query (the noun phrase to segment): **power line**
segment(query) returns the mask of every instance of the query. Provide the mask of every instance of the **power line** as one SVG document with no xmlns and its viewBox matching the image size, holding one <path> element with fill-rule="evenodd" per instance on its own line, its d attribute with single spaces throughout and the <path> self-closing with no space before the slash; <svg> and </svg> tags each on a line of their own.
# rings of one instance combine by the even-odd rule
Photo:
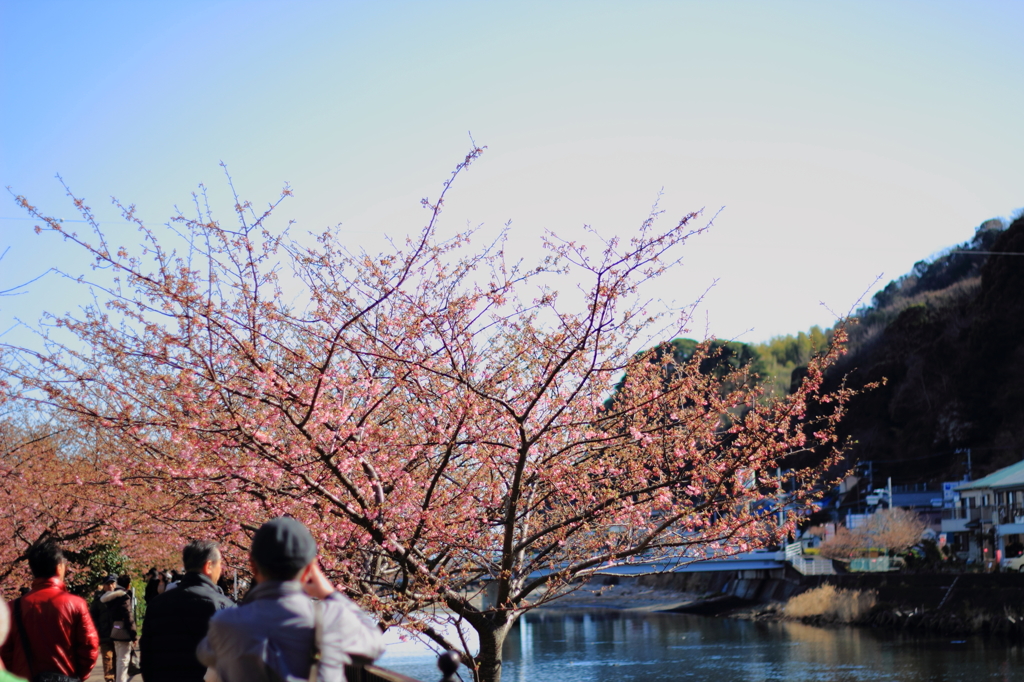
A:
<svg viewBox="0 0 1024 682">
<path fill-rule="evenodd" d="M 949 252 L 953 254 L 974 255 L 996 255 L 1019 256 L 1024 256 L 1024 252 L 1005 252 L 983 251 L 961 250 Z"/>
<path fill-rule="evenodd" d="M 897 465 L 902 463 L 955 455 L 966 455 L 967 448 L 962 449 L 954 449 L 916 457 L 905 457 L 897 459 L 885 459 L 863 460 L 860 462 L 865 464 L 870 461 L 877 462 L 886 465 Z M 992 445 L 988 446 L 973 446 L 969 449 L 975 451 L 994 451 L 1019 450 L 1019 446 L 999 446 Z"/>
</svg>

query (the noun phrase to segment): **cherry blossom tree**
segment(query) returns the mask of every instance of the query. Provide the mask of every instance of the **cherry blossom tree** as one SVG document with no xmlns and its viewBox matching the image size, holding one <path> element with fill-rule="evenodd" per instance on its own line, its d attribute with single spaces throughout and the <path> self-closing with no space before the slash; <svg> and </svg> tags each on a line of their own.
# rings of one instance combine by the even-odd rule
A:
<svg viewBox="0 0 1024 682">
<path fill-rule="evenodd" d="M 886 548 L 891 553 L 901 553 L 921 542 L 922 536 L 928 526 L 922 517 L 917 513 L 909 509 L 896 507 L 878 511 L 869 518 L 863 529 L 863 534 L 870 546 Z"/>
<path fill-rule="evenodd" d="M 823 541 L 820 548 L 820 554 L 827 558 L 847 562 L 852 558 L 859 556 L 866 552 L 865 540 L 862 536 L 844 526 L 838 526 L 833 536 Z"/>
<path fill-rule="evenodd" d="M 79 237 L 19 196 L 18 203 L 39 220 L 38 231 L 60 234 L 95 258 L 97 303 L 78 314 L 53 317 L 53 326 L 72 341 L 51 340 L 46 350 L 18 349 L 23 362 L 7 374 L 18 393 L 37 392 L 45 403 L 110 434 L 124 460 L 120 480 L 159 492 L 169 503 L 151 513 L 171 524 L 199 523 L 240 549 L 252 531 L 271 515 L 287 513 L 305 521 L 319 541 L 326 570 L 386 626 L 401 625 L 462 654 L 479 682 L 500 681 L 502 640 L 521 613 L 560 596 L 605 567 L 628 563 L 661 567 L 773 544 L 792 530 L 796 516 L 812 507 L 840 454 L 834 431 L 850 393 L 820 394 L 822 373 L 839 355 L 842 332 L 828 351 L 812 360 L 800 388 L 785 398 L 770 398 L 739 368 L 712 374 L 699 369 L 714 350 L 704 343 L 683 363 L 658 341 L 682 334 L 690 310 L 658 306 L 644 297 L 668 269 L 679 266 L 679 247 L 704 228 L 696 212 L 663 227 L 657 209 L 629 236 L 568 241 L 548 233 L 538 264 L 509 263 L 504 238 L 478 247 L 473 231 L 442 238 L 439 217 L 453 180 L 481 155 L 475 148 L 456 169 L 436 201 L 422 201 L 430 217 L 424 228 L 382 254 L 352 251 L 330 230 L 311 238 L 294 238 L 272 225 L 276 203 L 261 213 L 236 198 L 236 225 L 221 225 L 198 194 L 195 216 L 176 215 L 165 229 L 148 226 L 130 205 L 121 209 L 140 231 L 141 248 L 110 245 L 83 200 L 71 197 L 94 231 Z M 788 496 L 783 514 L 773 502 L 784 485 Z M 800 452 L 810 464 L 796 469 L 787 463 Z M 471 651 L 470 631 L 479 638 L 479 651 Z"/>
<path fill-rule="evenodd" d="M 854 557 L 867 555 L 871 551 L 881 550 L 890 554 L 900 554 L 920 542 L 927 525 L 920 515 L 911 510 L 896 507 L 877 511 L 868 517 L 864 524 L 852 530 L 844 527 L 838 528 L 835 535 L 822 543 L 821 552 L 826 557 L 846 561 Z"/>
<path fill-rule="evenodd" d="M 147 521 L 145 511 L 149 505 L 139 504 L 153 493 L 141 494 L 118 483 L 118 466 L 96 446 L 97 440 L 89 439 L 60 421 L 38 419 L 39 415 L 26 413 L 25 409 L 17 407 L 4 412 L 0 420 L 0 533 L 7 539 L 0 547 L 0 593 L 7 597 L 17 596 L 17 589 L 31 580 L 27 567 L 27 551 L 32 544 L 45 538 L 53 539 L 63 546 L 73 565 L 68 581 L 86 589 L 90 577 L 83 563 L 101 551 L 113 548 L 127 560 L 166 561 L 167 535 Z M 118 541 L 123 538 L 131 538 L 123 547 Z"/>
</svg>

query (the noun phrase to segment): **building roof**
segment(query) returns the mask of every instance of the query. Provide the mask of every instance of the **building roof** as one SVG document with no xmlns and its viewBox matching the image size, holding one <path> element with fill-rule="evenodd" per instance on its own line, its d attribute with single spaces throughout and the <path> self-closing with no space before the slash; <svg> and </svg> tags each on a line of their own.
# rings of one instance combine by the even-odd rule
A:
<svg viewBox="0 0 1024 682">
<path fill-rule="evenodd" d="M 1024 486 L 1024 460 L 1005 467 L 977 480 L 966 483 L 955 488 L 959 492 L 973 490 Z"/>
</svg>

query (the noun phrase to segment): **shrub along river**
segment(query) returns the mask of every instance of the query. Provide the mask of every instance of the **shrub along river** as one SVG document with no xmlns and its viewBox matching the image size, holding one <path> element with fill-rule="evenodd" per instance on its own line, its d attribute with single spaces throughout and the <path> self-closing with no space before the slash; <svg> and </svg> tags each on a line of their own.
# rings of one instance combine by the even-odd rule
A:
<svg viewBox="0 0 1024 682">
<path fill-rule="evenodd" d="M 1017 640 L 976 636 L 963 638 L 900 634 L 895 632 L 852 627 L 817 627 L 794 622 L 765 622 L 664 613 L 586 609 L 567 610 L 543 609 L 526 614 L 505 640 L 503 682 L 606 682 L 629 680 L 741 681 L 892 682 L 1024 680 L 1024 646 Z M 395 644 L 381 660 L 379 664 L 427 682 L 440 680 L 433 654 L 418 646 Z M 459 669 L 463 680 L 471 679 L 464 667 Z"/>
</svg>

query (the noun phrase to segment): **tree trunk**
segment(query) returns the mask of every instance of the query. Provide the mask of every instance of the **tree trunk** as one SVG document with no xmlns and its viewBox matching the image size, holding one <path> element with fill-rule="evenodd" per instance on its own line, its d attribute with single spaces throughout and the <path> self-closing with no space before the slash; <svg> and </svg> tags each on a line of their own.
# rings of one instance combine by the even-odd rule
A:
<svg viewBox="0 0 1024 682">
<path fill-rule="evenodd" d="M 514 618 L 503 622 L 489 623 L 484 627 L 477 627 L 480 643 L 480 650 L 476 657 L 475 682 L 500 682 L 502 670 L 502 650 L 504 641 L 511 626 L 514 622 Z"/>
</svg>

